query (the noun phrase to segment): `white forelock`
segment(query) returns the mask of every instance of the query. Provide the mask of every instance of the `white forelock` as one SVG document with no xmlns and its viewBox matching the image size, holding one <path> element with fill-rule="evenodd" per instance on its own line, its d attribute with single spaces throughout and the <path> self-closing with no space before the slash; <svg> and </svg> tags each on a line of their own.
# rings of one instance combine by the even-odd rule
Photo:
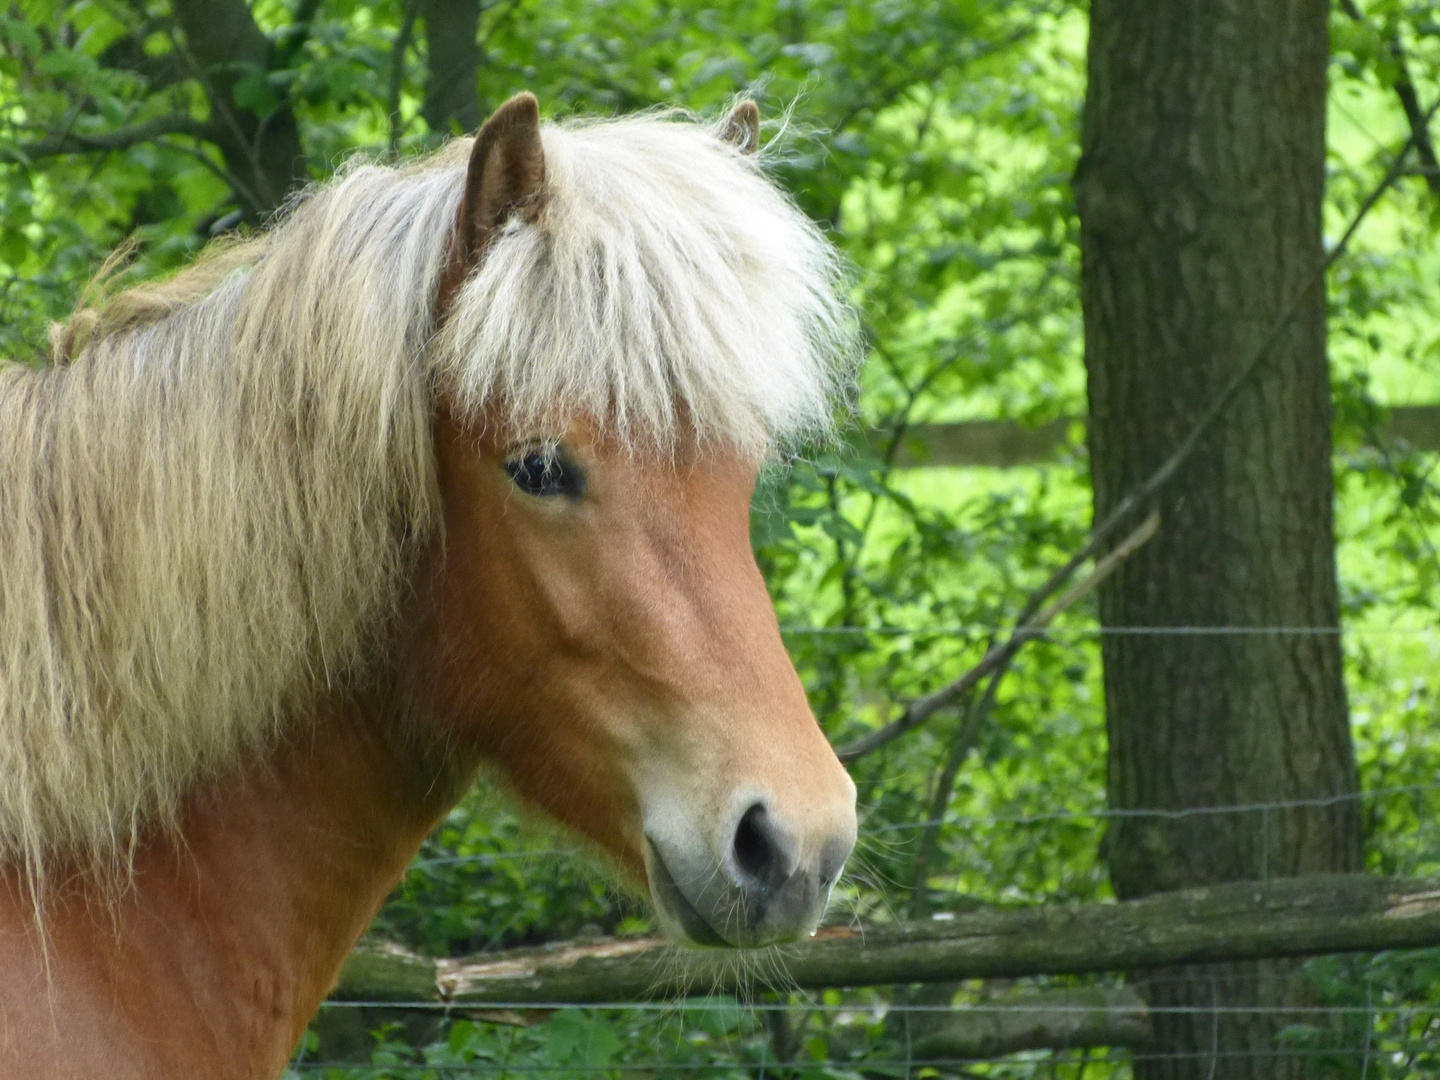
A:
<svg viewBox="0 0 1440 1080">
<path fill-rule="evenodd" d="M 539 221 L 515 224 L 499 236 L 466 286 L 437 347 L 438 363 L 452 376 L 462 401 L 475 410 L 495 410 L 518 427 L 542 430 L 572 409 L 608 419 L 623 440 L 669 442 L 685 424 L 706 440 L 725 441 L 752 453 L 829 432 L 838 388 L 851 375 L 853 321 L 838 295 L 839 269 L 835 252 L 820 232 L 764 175 L 755 160 L 715 137 L 709 129 L 667 117 L 648 117 L 547 128 L 543 136 L 547 181 Z"/>
</svg>

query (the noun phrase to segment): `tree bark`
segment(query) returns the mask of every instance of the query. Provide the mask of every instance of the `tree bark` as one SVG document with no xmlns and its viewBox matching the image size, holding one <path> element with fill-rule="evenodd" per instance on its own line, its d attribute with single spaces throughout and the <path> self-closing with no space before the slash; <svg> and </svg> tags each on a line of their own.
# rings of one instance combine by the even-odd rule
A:
<svg viewBox="0 0 1440 1080">
<path fill-rule="evenodd" d="M 737 965 L 733 952 L 674 948 L 655 938 L 589 940 L 437 961 L 377 942 L 360 946 L 347 961 L 334 997 L 352 1001 L 444 1000 L 467 1006 L 642 1001 L 691 993 L 815 989 L 1119 971 L 1187 963 L 1425 947 L 1440 943 L 1440 880 L 1395 880 L 1356 874 L 1233 884 L 1168 893 L 1116 904 L 1060 905 L 959 914 L 952 920 L 824 929 L 816 938 L 781 950 L 762 966 Z"/>
<path fill-rule="evenodd" d="M 1138 995 L 1127 989 L 1098 986 L 1054 991 L 1019 993 L 1006 998 L 942 1012 L 922 1013 L 911 1019 L 910 1055 L 919 1060 L 947 1060 L 1001 1057 L 1021 1051 L 1043 1049 L 1060 1050 L 1098 1046 L 1138 1049 L 1148 1046 L 1152 1035 L 1148 1010 Z"/>
<path fill-rule="evenodd" d="M 173 0 L 172 10 L 185 38 L 185 49 L 195 73 L 206 90 L 211 110 L 209 136 L 219 148 L 245 220 L 260 222 L 282 204 L 291 191 L 308 181 L 298 124 L 288 100 L 282 97 L 274 108 L 262 114 L 235 101 L 235 88 L 247 75 L 270 69 L 273 47 L 255 21 L 245 0 Z"/>
<path fill-rule="evenodd" d="M 1166 529 L 1100 590 L 1104 626 L 1338 627 L 1332 512 L 1331 429 L 1323 287 L 1313 284 L 1321 264 L 1328 42 L 1326 0 L 1256 0 L 1242 5 L 1195 0 L 1093 1 L 1081 164 L 1074 183 L 1082 224 L 1082 280 L 1095 516 L 1103 518 L 1165 458 L 1300 294 L 1305 299 L 1257 373 L 1161 499 Z M 1324 798 L 1356 791 L 1338 633 L 1294 634 L 1108 636 L 1103 643 L 1109 748 L 1109 800 L 1117 810 L 1178 809 Z M 1130 817 L 1112 827 L 1105 846 L 1115 889 L 1125 899 L 1202 884 L 1358 869 L 1361 864 L 1360 816 L 1353 799 L 1328 804 L 1180 817 Z M 1139 1079 L 1291 1077 L 1299 1068 L 1267 1055 L 1287 1017 L 1156 1013 L 1155 1048 L 1178 1056 L 1136 1064 Z M 1163 973 L 1147 983 L 1151 1006 L 1274 1006 L 1290 1001 L 1292 964 L 1278 962 Z"/>
<path fill-rule="evenodd" d="M 478 41 L 480 0 L 418 0 L 420 17 L 425 21 L 428 53 L 428 72 L 421 112 L 432 132 L 444 136 L 475 131 L 483 121 L 477 86 L 480 55 Z"/>
</svg>

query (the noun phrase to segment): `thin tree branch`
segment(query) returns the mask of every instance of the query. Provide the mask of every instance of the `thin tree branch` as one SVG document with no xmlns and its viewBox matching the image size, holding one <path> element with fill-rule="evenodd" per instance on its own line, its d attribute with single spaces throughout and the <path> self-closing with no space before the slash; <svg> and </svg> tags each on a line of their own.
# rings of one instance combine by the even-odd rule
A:
<svg viewBox="0 0 1440 1080">
<path fill-rule="evenodd" d="M 189 77 L 188 69 L 173 52 L 154 55 L 146 51 L 145 44 L 150 35 L 162 29 L 163 21 L 149 18 L 147 13 L 135 10 L 135 5 L 122 2 L 108 2 L 103 5 L 107 13 L 118 22 L 127 26 L 127 32 L 105 48 L 98 58 L 101 67 L 117 69 L 142 77 L 150 88 L 158 90 L 173 86 Z"/>
<path fill-rule="evenodd" d="M 1429 131 L 1429 123 L 1425 111 L 1421 108 L 1415 87 L 1409 76 L 1402 49 L 1397 39 L 1393 47 L 1401 64 L 1402 78 L 1397 81 L 1395 88 L 1410 127 L 1412 138 L 1420 164 L 1418 171 L 1423 177 L 1432 194 L 1440 199 L 1440 166 Z"/>
<path fill-rule="evenodd" d="M 927 915 L 929 904 L 928 876 L 939 847 L 945 814 L 961 769 L 977 743 L 995 702 L 999 688 L 1017 652 L 1011 652 L 990 677 L 983 693 L 974 701 L 954 739 L 932 796 L 912 869 L 911 918 L 921 919 Z M 1157 509 L 1129 537 L 1099 561 L 1090 575 L 1073 585 L 1036 616 L 1033 625 L 1043 627 L 1092 591 L 1159 530 L 1160 516 Z"/>
<path fill-rule="evenodd" d="M 212 133 L 208 124 L 182 112 L 158 116 L 130 125 L 103 132 L 81 133 L 69 130 L 26 143 L 15 144 L 0 151 L 31 160 L 73 153 L 121 150 L 169 135 L 179 134 L 209 139 Z"/>
<path fill-rule="evenodd" d="M 1091 573 L 1046 607 L 1046 601 L 1064 586 L 1079 565 L 1090 557 L 1097 546 L 1094 540 L 1074 556 L 1043 585 L 1031 595 L 1017 620 L 1015 629 L 1003 643 L 991 647 L 977 664 L 947 686 L 910 703 L 899 718 L 885 727 L 837 749 L 841 761 L 849 762 L 875 750 L 922 723 L 935 713 L 967 694 L 986 676 L 1003 671 L 1025 643 L 1041 635 L 1054 618 L 1085 596 L 1115 571 L 1124 560 L 1153 536 L 1159 527 L 1159 513 L 1153 512 L 1125 540 L 1098 562 Z"/>
<path fill-rule="evenodd" d="M 932 793 L 911 871 L 910 918 L 923 920 L 929 913 L 929 891 L 928 880 L 931 866 L 938 851 L 945 810 L 948 806 L 961 768 L 978 741 L 981 730 L 988 718 L 1008 665 L 1000 668 L 991 676 L 983 693 L 973 701 L 953 739 Z"/>
<path fill-rule="evenodd" d="M 1409 70 L 1407 54 L 1398 32 L 1388 35 L 1387 45 L 1398 67 L 1399 75 L 1395 82 L 1394 89 L 1404 111 L 1420 166 L 1417 171 L 1423 178 L 1432 194 L 1440 199 L 1440 166 L 1429 130 L 1429 118 L 1420 104 L 1418 94 Z M 1341 9 L 1354 21 L 1364 25 L 1368 21 L 1354 0 L 1341 0 Z"/>
<path fill-rule="evenodd" d="M 178 143 L 167 144 L 173 149 L 189 155 L 229 187 L 239 200 L 255 202 L 259 196 L 240 178 L 223 165 L 212 160 L 200 146 L 189 146 Z"/>
<path fill-rule="evenodd" d="M 894 722 L 836 750 L 841 761 L 850 762 L 882 746 L 915 727 L 971 690 L 983 677 L 1007 664 L 1023 645 L 1041 632 L 1030 621 L 1053 595 L 1063 588 L 1082 564 L 1103 549 L 1113 536 L 1156 497 L 1188 460 L 1266 358 L 1312 290 L 1322 283 L 1331 266 L 1346 252 L 1360 225 L 1403 172 L 1406 158 L 1416 139 L 1413 130 L 1378 184 L 1366 196 L 1341 237 L 1282 312 L 1258 346 L 1218 396 L 1208 406 L 1187 435 L 1142 485 L 1125 497 L 1106 517 L 1093 527 L 1090 540 L 1032 594 L 1016 621 L 1016 629 L 1003 644 L 988 651 L 978 664 L 948 686 L 910 703 Z M 1426 126 L 1440 105 L 1439 100 L 1425 114 Z"/>
</svg>

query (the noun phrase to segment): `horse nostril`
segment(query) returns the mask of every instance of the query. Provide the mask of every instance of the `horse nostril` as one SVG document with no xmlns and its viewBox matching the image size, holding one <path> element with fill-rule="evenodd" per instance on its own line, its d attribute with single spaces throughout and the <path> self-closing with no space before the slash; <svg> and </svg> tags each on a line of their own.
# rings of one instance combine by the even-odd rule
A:
<svg viewBox="0 0 1440 1080">
<path fill-rule="evenodd" d="M 783 840 L 778 835 L 763 804 L 755 803 L 742 815 L 736 829 L 733 844 L 736 865 L 745 879 L 745 884 L 766 889 L 784 880 L 790 871 Z"/>
</svg>

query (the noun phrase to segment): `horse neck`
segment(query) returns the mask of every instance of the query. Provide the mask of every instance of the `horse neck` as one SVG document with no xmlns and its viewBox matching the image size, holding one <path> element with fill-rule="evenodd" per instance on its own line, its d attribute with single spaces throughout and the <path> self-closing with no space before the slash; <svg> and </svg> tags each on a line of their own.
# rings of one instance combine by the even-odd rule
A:
<svg viewBox="0 0 1440 1080">
<path fill-rule="evenodd" d="M 187 806 L 179 836 L 153 840 L 139 851 L 132 883 L 116 901 L 102 887 L 71 883 L 46 895 L 42 946 L 28 898 L 15 886 L 0 893 L 0 1073 L 8 1077 L 185 1075 L 196 1079 L 277 1076 L 357 939 L 467 775 L 452 762 L 438 769 L 378 721 L 364 702 L 328 706 L 264 762 L 255 763 Z"/>
</svg>

